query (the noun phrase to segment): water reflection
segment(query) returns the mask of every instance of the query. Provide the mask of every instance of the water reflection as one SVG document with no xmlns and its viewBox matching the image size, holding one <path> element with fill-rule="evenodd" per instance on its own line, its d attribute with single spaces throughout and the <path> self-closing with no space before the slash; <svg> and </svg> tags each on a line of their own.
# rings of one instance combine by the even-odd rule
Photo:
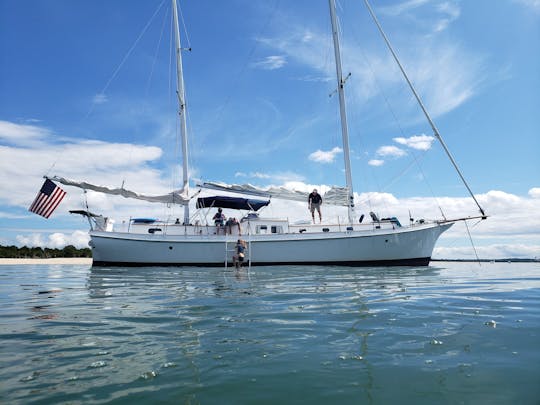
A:
<svg viewBox="0 0 540 405">
<path fill-rule="evenodd" d="M 290 266 L 286 267 L 228 268 L 92 268 L 87 281 L 90 302 L 101 310 L 101 321 L 107 323 L 107 330 L 129 335 L 130 345 L 146 346 L 151 338 L 152 355 L 145 362 L 149 364 L 156 363 L 152 356 L 161 356 L 161 364 L 175 364 L 175 375 L 182 369 L 182 378 L 192 382 L 209 381 L 218 384 L 226 379 L 221 371 L 225 369 L 234 374 L 265 373 L 258 368 L 268 366 L 275 373 L 289 374 L 294 363 L 306 373 L 320 375 L 339 367 L 362 368 L 362 389 L 369 390 L 374 384 L 372 360 L 379 361 L 377 350 L 370 349 L 371 338 L 389 326 L 395 316 L 386 316 L 389 302 L 399 303 L 407 300 L 408 288 L 422 285 L 439 274 L 438 268 L 378 268 L 322 267 Z M 113 356 L 133 356 L 118 346 L 110 351 Z M 158 373 L 171 373 L 162 366 L 154 370 Z M 139 354 L 137 361 L 145 363 Z"/>
</svg>

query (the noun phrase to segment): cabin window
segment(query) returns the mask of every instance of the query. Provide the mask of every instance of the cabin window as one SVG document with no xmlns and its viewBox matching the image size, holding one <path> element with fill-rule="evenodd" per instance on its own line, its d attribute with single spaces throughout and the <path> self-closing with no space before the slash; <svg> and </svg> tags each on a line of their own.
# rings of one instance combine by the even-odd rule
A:
<svg viewBox="0 0 540 405">
<path fill-rule="evenodd" d="M 283 229 L 282 226 L 271 226 L 271 233 L 283 233 Z"/>
<path fill-rule="evenodd" d="M 256 228 L 256 233 L 259 234 L 265 234 L 269 232 L 273 234 L 279 234 L 283 233 L 283 227 L 279 225 L 274 225 L 268 226 L 270 225 L 257 225 Z"/>
</svg>

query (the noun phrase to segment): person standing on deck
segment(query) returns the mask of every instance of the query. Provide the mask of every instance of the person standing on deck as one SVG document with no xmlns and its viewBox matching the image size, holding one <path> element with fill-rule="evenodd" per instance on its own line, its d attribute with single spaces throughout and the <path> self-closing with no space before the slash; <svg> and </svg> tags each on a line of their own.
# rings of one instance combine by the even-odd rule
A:
<svg viewBox="0 0 540 405">
<path fill-rule="evenodd" d="M 222 208 L 218 208 L 218 212 L 215 214 L 213 218 L 215 226 L 216 226 L 217 233 L 219 234 L 219 232 L 220 228 L 224 226 L 225 216 L 222 211 Z"/>
<path fill-rule="evenodd" d="M 321 206 L 322 202 L 322 198 L 319 193 L 318 195 L 317 189 L 314 189 L 312 193 L 309 194 L 308 199 L 308 208 L 310 209 L 313 221 L 314 224 L 315 222 L 315 217 L 314 213 L 316 209 L 317 210 L 319 217 L 320 222 L 322 222 Z"/>
</svg>

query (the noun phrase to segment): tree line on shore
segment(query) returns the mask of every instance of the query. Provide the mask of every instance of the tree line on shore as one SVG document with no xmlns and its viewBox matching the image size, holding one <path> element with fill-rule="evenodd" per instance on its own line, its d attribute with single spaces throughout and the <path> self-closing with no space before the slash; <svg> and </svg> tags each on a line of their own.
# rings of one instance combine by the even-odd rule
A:
<svg viewBox="0 0 540 405">
<path fill-rule="evenodd" d="M 68 245 L 61 249 L 51 248 L 32 247 L 22 246 L 24 247 L 10 246 L 0 246 L 0 258 L 69 258 L 92 257 L 91 249 L 89 248 L 78 249 L 72 245 Z"/>
</svg>

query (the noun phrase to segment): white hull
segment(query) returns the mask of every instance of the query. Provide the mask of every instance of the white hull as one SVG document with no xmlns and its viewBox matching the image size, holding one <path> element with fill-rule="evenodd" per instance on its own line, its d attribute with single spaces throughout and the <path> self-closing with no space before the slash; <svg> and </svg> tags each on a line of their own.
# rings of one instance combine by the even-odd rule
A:
<svg viewBox="0 0 540 405">
<path fill-rule="evenodd" d="M 370 265 L 428 265 L 434 247 L 439 235 L 450 227 L 452 223 L 439 224 L 435 223 L 404 228 L 341 232 L 293 233 L 262 235 L 246 235 L 242 237 L 248 244 L 246 259 L 253 265 L 304 264 Z M 232 235 L 170 235 L 101 231 L 90 231 L 94 265 L 99 266 L 143 266 L 147 265 L 208 266 L 222 266 L 232 260 L 233 249 L 238 236 Z"/>
</svg>

